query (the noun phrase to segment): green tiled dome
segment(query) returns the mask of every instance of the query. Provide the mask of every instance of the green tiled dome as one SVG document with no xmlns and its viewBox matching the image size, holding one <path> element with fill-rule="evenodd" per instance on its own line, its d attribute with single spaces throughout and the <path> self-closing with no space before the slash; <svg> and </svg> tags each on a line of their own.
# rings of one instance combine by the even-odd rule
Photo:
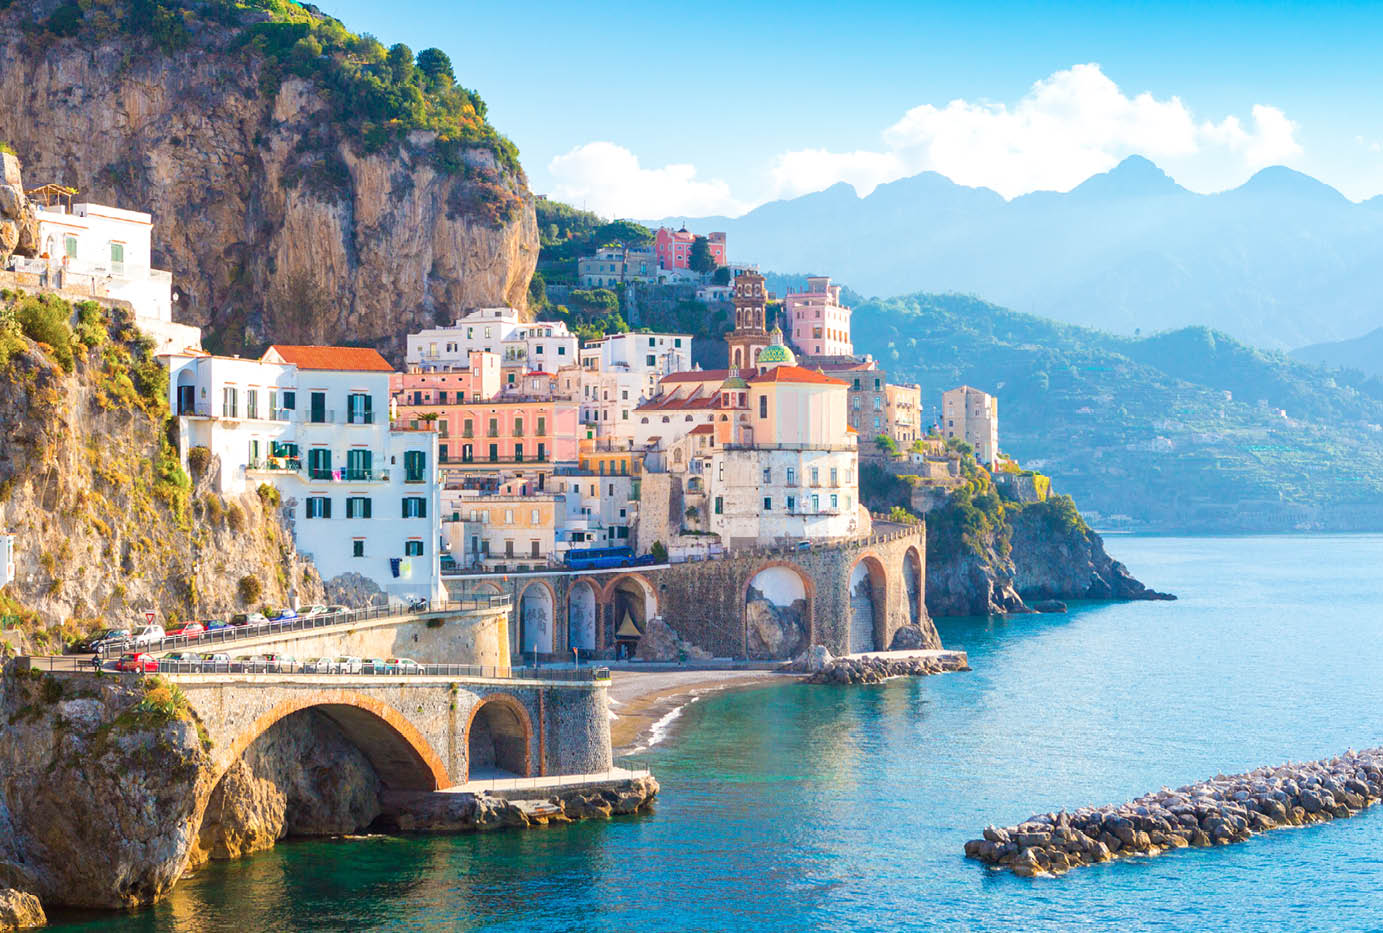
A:
<svg viewBox="0 0 1383 933">
<path fill-rule="evenodd" d="M 721 390 L 730 389 L 748 389 L 748 383 L 742 378 L 736 375 L 732 375 L 723 382 L 721 386 Z"/>
<path fill-rule="evenodd" d="M 758 365 L 773 364 L 785 364 L 792 365 L 796 363 L 795 355 L 785 346 L 779 343 L 775 343 L 765 347 L 759 353 L 757 360 Z"/>
</svg>

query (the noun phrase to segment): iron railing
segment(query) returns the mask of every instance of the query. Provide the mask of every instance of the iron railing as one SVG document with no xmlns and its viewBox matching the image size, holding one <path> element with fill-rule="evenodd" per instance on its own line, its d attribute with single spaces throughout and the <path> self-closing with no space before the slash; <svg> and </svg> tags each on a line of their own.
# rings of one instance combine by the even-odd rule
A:
<svg viewBox="0 0 1383 933">
<path fill-rule="evenodd" d="M 153 652 L 171 651 L 186 648 L 195 648 L 281 633 L 354 623 L 393 616 L 403 616 L 434 612 L 477 611 L 512 608 L 512 597 L 508 594 L 485 594 L 454 600 L 430 601 L 425 609 L 409 610 L 387 606 L 322 613 L 279 620 L 241 625 L 206 631 L 196 635 L 180 635 L 168 636 L 156 642 L 137 644 L 131 641 L 101 647 L 98 652 L 102 658 L 132 651 Z"/>
<path fill-rule="evenodd" d="M 176 660 L 153 658 L 132 662 L 130 671 L 117 670 L 118 661 L 96 658 L 87 660 L 71 656 L 27 657 L 29 668 L 43 671 L 80 673 L 183 674 L 208 674 L 245 675 L 260 674 L 338 676 L 450 677 L 464 679 L 496 679 L 582 683 L 611 681 L 609 667 L 553 668 L 455 664 L 375 664 L 370 660 L 333 658 L 300 660 L 287 658 L 277 660 L 254 658 Z"/>
</svg>

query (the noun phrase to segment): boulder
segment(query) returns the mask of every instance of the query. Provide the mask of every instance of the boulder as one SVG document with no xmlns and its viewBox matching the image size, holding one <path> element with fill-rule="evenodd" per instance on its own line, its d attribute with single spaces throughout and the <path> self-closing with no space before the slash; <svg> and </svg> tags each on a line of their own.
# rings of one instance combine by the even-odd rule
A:
<svg viewBox="0 0 1383 933">
<path fill-rule="evenodd" d="M 39 900 L 34 895 L 9 888 L 0 889 L 0 933 L 36 928 L 46 925 L 47 920 Z"/>
</svg>

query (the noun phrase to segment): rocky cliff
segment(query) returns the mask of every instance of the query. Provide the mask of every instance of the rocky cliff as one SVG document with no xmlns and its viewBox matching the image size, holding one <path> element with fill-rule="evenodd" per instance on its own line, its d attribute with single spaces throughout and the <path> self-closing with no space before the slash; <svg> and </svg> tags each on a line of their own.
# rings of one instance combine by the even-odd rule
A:
<svg viewBox="0 0 1383 933">
<path fill-rule="evenodd" d="M 76 331 L 67 324 L 73 308 L 54 297 L 15 299 L 0 298 L 0 528 L 15 534 L 16 579 L 0 592 L 0 615 L 6 616 L 0 651 L 55 651 L 65 639 L 106 624 L 136 625 L 152 609 L 162 622 L 287 603 L 292 590 L 305 602 L 321 599 L 321 584 L 313 568 L 298 558 L 290 535 L 280 522 L 273 492 L 223 499 L 209 487 L 210 470 L 188 478 L 168 438 L 167 374 L 125 312 L 88 303 L 78 308 Z"/>
<path fill-rule="evenodd" d="M 135 4 L 36 0 L 0 11 L 0 132 L 25 162 L 29 183 L 58 182 L 79 188 L 79 198 L 152 212 L 156 265 L 174 271 L 178 321 L 203 326 L 209 346 L 229 353 L 272 342 L 363 341 L 400 357 L 403 335 L 483 304 L 524 307 L 539 248 L 532 198 L 511 147 L 485 123 L 483 102 L 451 84 L 450 69 L 421 71 L 406 48 L 397 59 L 368 37 L 356 37 L 314 10 L 270 1 L 234 5 L 227 0 L 153 0 L 154 25 L 141 26 Z"/>
<path fill-rule="evenodd" d="M 926 604 L 930 614 L 938 616 L 984 615 L 1031 612 L 1041 601 L 1075 599 L 1133 600 L 1175 598 L 1146 588 L 1105 551 L 1101 537 L 1086 525 L 1068 497 L 1057 496 L 1035 503 L 1002 505 L 993 520 L 958 530 L 955 502 L 928 515 Z"/>
</svg>

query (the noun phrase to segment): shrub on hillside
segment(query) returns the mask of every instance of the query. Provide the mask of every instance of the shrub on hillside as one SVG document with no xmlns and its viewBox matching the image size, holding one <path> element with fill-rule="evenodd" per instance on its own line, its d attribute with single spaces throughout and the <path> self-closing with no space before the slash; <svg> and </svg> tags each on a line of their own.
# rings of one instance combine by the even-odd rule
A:
<svg viewBox="0 0 1383 933">
<path fill-rule="evenodd" d="M 241 603 L 248 606 L 253 604 L 262 594 L 262 585 L 259 579 L 251 575 L 245 575 L 239 580 L 237 590 Z"/>
<path fill-rule="evenodd" d="M 27 297 L 21 300 L 15 311 L 15 317 L 24 335 L 38 343 L 42 344 L 52 358 L 67 372 L 72 372 L 75 364 L 73 348 L 73 331 L 69 324 L 70 309 L 67 303 L 51 295 L 39 297 Z"/>
</svg>

